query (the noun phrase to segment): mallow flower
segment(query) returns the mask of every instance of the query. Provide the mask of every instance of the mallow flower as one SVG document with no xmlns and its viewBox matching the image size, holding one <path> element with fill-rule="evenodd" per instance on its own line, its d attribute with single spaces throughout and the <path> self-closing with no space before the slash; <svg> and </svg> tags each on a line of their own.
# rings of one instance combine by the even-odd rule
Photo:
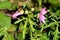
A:
<svg viewBox="0 0 60 40">
<path fill-rule="evenodd" d="M 46 8 L 45 6 L 44 9 L 43 7 L 40 13 L 39 12 L 39 17 L 38 17 L 40 21 L 40 23 L 44 23 L 45 25 L 45 19 L 46 19 L 44 15 L 47 13 Z"/>
<path fill-rule="evenodd" d="M 17 19 L 17 16 L 21 15 L 25 12 L 22 10 L 19 11 L 21 12 L 16 11 L 13 15 L 12 13 L 12 18 L 15 19 Z"/>
<path fill-rule="evenodd" d="M 18 19 L 17 16 L 19 16 L 23 14 L 25 12 L 22 10 L 21 9 L 19 13 L 17 10 L 14 14 L 14 12 L 10 13 L 5 14 L 13 19 Z"/>
<path fill-rule="evenodd" d="M 17 17 L 18 16 L 22 14 L 19 12 L 15 12 L 12 16 L 12 18 L 16 19 Z"/>
</svg>

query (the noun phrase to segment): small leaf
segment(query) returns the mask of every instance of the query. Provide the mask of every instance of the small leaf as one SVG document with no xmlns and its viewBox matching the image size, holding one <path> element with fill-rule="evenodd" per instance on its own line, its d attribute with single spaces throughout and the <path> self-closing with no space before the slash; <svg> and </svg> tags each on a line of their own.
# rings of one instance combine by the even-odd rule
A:
<svg viewBox="0 0 60 40">
<path fill-rule="evenodd" d="M 32 32 L 36 31 L 35 30 L 33 26 L 33 24 L 34 24 L 32 20 L 29 20 L 31 29 Z"/>
<path fill-rule="evenodd" d="M 13 4 L 8 1 L 3 1 L 1 2 L 0 3 L 0 9 L 9 9 L 12 5 Z"/>
<path fill-rule="evenodd" d="M 9 35 L 5 36 L 4 37 L 2 40 L 16 40 L 14 38 L 14 34 L 7 34 Z"/>
<path fill-rule="evenodd" d="M 15 31 L 16 30 L 16 26 L 12 24 L 11 24 L 10 28 L 6 30 L 9 31 Z"/>
<path fill-rule="evenodd" d="M 22 33 L 18 33 L 18 40 L 23 40 L 23 36 Z"/>
<path fill-rule="evenodd" d="M 24 40 L 25 36 L 27 28 L 26 26 L 27 26 L 28 21 L 27 19 L 24 25 L 23 32 L 23 38 Z"/>
<path fill-rule="evenodd" d="M 26 7 L 26 3 L 24 3 L 23 6 L 24 9 Z"/>
<path fill-rule="evenodd" d="M 16 24 L 26 19 L 27 18 L 25 18 L 17 20 L 14 24 Z"/>
<path fill-rule="evenodd" d="M 9 8 L 9 10 L 15 10 L 19 8 L 19 5 L 17 4 L 13 4 L 12 7 Z"/>
<path fill-rule="evenodd" d="M 2 12 L 0 12 L 0 26 L 4 27 L 7 28 L 5 27 L 10 27 L 11 23 L 11 21 L 10 17 L 8 17 Z"/>
</svg>

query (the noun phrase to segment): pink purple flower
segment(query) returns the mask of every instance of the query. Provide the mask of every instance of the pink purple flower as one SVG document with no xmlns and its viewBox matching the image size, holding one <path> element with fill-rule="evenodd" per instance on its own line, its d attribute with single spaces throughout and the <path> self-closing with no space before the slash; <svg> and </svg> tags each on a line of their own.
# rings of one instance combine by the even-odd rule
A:
<svg viewBox="0 0 60 40">
<path fill-rule="evenodd" d="M 46 8 L 45 6 L 44 9 L 43 7 L 40 13 L 42 15 L 46 14 L 47 13 Z"/>
<path fill-rule="evenodd" d="M 44 15 L 45 14 L 47 13 L 46 8 L 45 6 L 44 9 L 43 7 L 39 15 L 40 24 L 41 23 L 45 23 L 45 19 L 46 19 Z"/>
<path fill-rule="evenodd" d="M 19 12 L 15 12 L 12 16 L 12 18 L 16 19 L 17 17 L 18 16 L 22 14 Z"/>
</svg>

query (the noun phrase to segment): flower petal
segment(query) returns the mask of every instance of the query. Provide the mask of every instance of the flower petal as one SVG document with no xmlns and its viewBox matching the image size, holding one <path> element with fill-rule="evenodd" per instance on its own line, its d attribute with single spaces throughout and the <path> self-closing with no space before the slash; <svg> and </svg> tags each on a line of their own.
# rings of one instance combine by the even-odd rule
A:
<svg viewBox="0 0 60 40">
<path fill-rule="evenodd" d="M 42 15 L 40 15 L 39 18 L 40 22 L 41 22 L 45 23 L 45 19 L 47 19 Z"/>
<path fill-rule="evenodd" d="M 42 8 L 42 9 L 40 13 L 41 14 L 43 15 L 47 13 L 46 8 Z"/>
<path fill-rule="evenodd" d="M 17 16 L 21 15 L 20 12 L 17 12 L 12 15 L 13 18 L 17 18 Z"/>
</svg>

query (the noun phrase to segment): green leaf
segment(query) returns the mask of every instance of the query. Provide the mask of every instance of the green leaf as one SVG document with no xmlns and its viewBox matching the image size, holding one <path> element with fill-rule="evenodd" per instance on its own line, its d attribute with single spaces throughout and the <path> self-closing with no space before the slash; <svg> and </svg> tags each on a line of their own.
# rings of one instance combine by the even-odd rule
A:
<svg viewBox="0 0 60 40">
<path fill-rule="evenodd" d="M 3 38 L 2 40 L 16 40 L 14 38 L 14 34 L 10 34 L 6 33 Z"/>
<path fill-rule="evenodd" d="M 19 5 L 17 4 L 13 4 L 12 7 L 9 8 L 9 10 L 15 10 L 19 8 Z"/>
<path fill-rule="evenodd" d="M 49 40 L 49 38 L 45 32 L 41 37 L 41 40 Z"/>
<path fill-rule="evenodd" d="M 8 1 L 3 1 L 1 2 L 0 3 L 0 9 L 10 9 L 8 8 L 12 7 L 12 3 L 11 3 Z"/>
<path fill-rule="evenodd" d="M 26 32 L 27 28 L 27 25 L 28 21 L 27 19 L 24 25 L 23 32 L 23 40 L 25 37 Z"/>
<path fill-rule="evenodd" d="M 21 22 L 19 26 L 19 30 L 23 31 L 23 27 L 24 29 L 23 25 L 24 26 L 22 22 Z"/>
<path fill-rule="evenodd" d="M 23 34 L 22 33 L 18 33 L 18 40 L 23 40 Z"/>
<path fill-rule="evenodd" d="M 24 3 L 23 6 L 24 9 L 26 7 L 26 3 Z"/>
<path fill-rule="evenodd" d="M 16 24 L 26 19 L 27 18 L 25 18 L 17 20 L 14 24 Z"/>
<path fill-rule="evenodd" d="M 53 40 L 58 40 L 59 38 L 59 33 L 58 35 L 59 30 L 58 32 L 58 26 L 57 26 L 55 31 L 54 34 Z"/>
<path fill-rule="evenodd" d="M 56 6 L 60 6 L 60 0 L 48 0 L 49 2 L 50 3 Z"/>
<path fill-rule="evenodd" d="M 7 29 L 7 31 L 15 31 L 16 30 L 16 26 L 12 24 L 11 24 L 10 28 Z"/>
<path fill-rule="evenodd" d="M 33 24 L 34 24 L 32 20 L 29 20 L 30 24 L 31 31 L 34 32 L 36 30 L 33 28 Z"/>
<path fill-rule="evenodd" d="M 29 1 L 26 5 L 29 9 L 30 8 L 32 4 L 33 3 Z"/>
<path fill-rule="evenodd" d="M 40 9 L 42 5 L 42 0 L 38 0 L 39 6 Z"/>
<path fill-rule="evenodd" d="M 8 18 L 3 12 L 0 12 L 0 26 L 5 27 L 5 28 L 10 27 L 11 24 L 11 20 L 9 16 Z"/>
</svg>

